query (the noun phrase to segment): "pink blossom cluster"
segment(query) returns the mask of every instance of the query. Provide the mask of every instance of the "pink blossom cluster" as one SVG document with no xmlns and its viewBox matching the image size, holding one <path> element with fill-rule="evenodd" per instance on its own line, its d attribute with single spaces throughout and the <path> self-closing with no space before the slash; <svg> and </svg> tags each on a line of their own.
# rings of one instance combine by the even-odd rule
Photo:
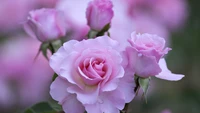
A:
<svg viewBox="0 0 200 113">
<path fill-rule="evenodd" d="M 125 51 L 121 49 L 118 42 L 109 38 L 110 37 L 104 36 L 98 37 L 94 39 L 90 39 L 81 41 L 77 41 L 73 40 L 67 42 L 51 57 L 50 61 L 50 65 L 54 71 L 59 75 L 51 85 L 50 93 L 53 99 L 57 100 L 63 107 L 63 110 L 67 113 L 67 112 L 74 113 L 83 113 L 85 110 L 89 113 L 117 113 L 124 108 L 125 103 L 129 103 L 133 99 L 135 95 L 134 89 L 136 85 L 135 86 L 134 80 L 134 76 L 139 76 L 145 78 L 152 76 L 156 76 L 158 78 L 175 81 L 182 79 L 183 75 L 177 75 L 172 73 L 168 70 L 164 59 L 160 59 L 171 49 L 168 48 L 164 49 L 165 44 L 164 39 L 155 35 L 148 34 L 136 35 L 134 31 L 129 41 L 132 45 L 128 45 Z M 73 106 L 77 106 L 75 110 Z"/>
<path fill-rule="evenodd" d="M 58 76 L 52 83 L 50 87 L 50 94 L 55 101 L 56 99 L 66 113 L 83 113 L 87 110 L 87 113 L 120 113 L 120 111 L 124 109 L 126 103 L 130 103 L 136 95 L 136 91 L 133 90 L 139 86 L 135 78 L 139 76 L 139 79 L 147 79 L 150 77 L 155 77 L 167 80 L 176 81 L 182 79 L 185 75 L 178 74 L 174 74 L 169 70 L 163 57 L 172 49 L 165 46 L 165 39 L 157 35 L 145 33 L 143 34 L 138 34 L 135 32 L 129 33 L 125 31 L 124 36 L 119 34 L 123 41 L 115 40 L 115 35 L 112 35 L 113 33 L 117 34 L 117 30 L 113 29 L 113 25 L 115 28 L 115 17 L 113 3 L 111 0 L 93 0 L 88 3 L 85 14 L 85 20 L 82 20 L 78 26 L 87 26 L 88 30 L 84 30 L 89 34 L 84 36 L 79 35 L 81 41 L 74 40 L 70 40 L 64 43 L 50 58 L 49 63 L 51 67 Z M 73 33 L 75 24 L 80 22 L 77 21 L 82 18 L 77 10 L 78 15 L 75 20 L 70 20 L 71 16 L 64 12 L 62 8 L 57 9 L 41 9 L 30 12 L 27 22 L 25 25 L 25 29 L 30 35 L 34 36 L 43 43 L 49 42 L 50 43 L 54 40 L 59 40 L 63 37 L 68 37 L 68 33 L 76 34 L 77 32 Z M 111 36 L 109 38 L 109 26 L 111 31 Z M 65 1 L 67 5 L 70 1 Z M 114 24 L 112 24 L 112 19 L 114 20 Z M 76 16 L 76 12 L 72 14 Z M 95 38 L 93 39 L 85 39 L 87 38 Z M 79 3 L 77 6 L 83 4 Z"/>
<path fill-rule="evenodd" d="M 175 29 L 183 22 L 186 17 L 185 10 L 185 2 L 180 0 L 150 0 L 147 2 L 144 0 L 32 0 L 28 1 L 24 0 L 20 0 L 12 1 L 9 0 L 5 1 L 0 1 L 0 14 L 4 15 L 0 20 L 0 26 L 6 26 L 5 29 L 10 29 L 17 28 L 18 23 L 22 22 L 26 33 L 32 37 L 40 41 L 42 44 L 33 39 L 29 39 L 20 32 L 20 36 L 9 40 L 0 46 L 0 91 L 0 104 L 6 105 L 18 102 L 23 107 L 43 100 L 47 100 L 49 87 L 51 97 L 61 105 L 64 112 L 69 113 L 102 113 L 118 113 L 122 112 L 126 104 L 130 103 L 136 95 L 135 89 L 142 86 L 138 85 L 138 81 L 134 78 L 143 79 L 148 79 L 151 77 L 155 77 L 166 80 L 175 81 L 181 80 L 185 75 L 179 74 L 173 74 L 168 68 L 164 56 L 173 49 L 166 47 L 166 39 L 169 35 L 169 29 Z M 58 75 L 51 84 L 53 72 Z M 47 60 L 40 55 L 36 57 L 38 51 L 43 53 Z M 11 10 L 12 13 L 7 14 L 6 10 Z M 16 83 L 14 85 L 10 88 L 10 83 Z M 55 46 L 56 41 L 62 42 Z M 50 49 L 52 56 L 48 54 Z M 18 90 L 15 92 L 11 89 Z M 42 7 L 41 9 L 34 9 Z M 27 17 L 26 21 L 24 17 Z"/>
</svg>

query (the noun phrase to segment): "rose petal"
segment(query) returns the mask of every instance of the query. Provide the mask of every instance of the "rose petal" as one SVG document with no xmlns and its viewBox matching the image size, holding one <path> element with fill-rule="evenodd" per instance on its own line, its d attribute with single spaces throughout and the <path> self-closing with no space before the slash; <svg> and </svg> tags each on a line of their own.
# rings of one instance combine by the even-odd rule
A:
<svg viewBox="0 0 200 113">
<path fill-rule="evenodd" d="M 73 96 L 72 94 L 70 95 L 66 98 L 64 103 L 62 105 L 63 110 L 67 113 L 84 113 L 85 110 L 82 104 L 76 99 L 76 95 L 74 94 Z"/>
<path fill-rule="evenodd" d="M 93 79 L 88 77 L 88 76 L 83 73 L 79 67 L 78 66 L 78 70 L 85 84 L 90 85 L 94 85 L 96 84 L 101 80 L 103 79 L 99 78 L 98 77 Z"/>
<path fill-rule="evenodd" d="M 155 58 L 156 57 L 149 57 L 141 54 L 137 52 L 137 50 L 131 47 L 127 47 L 129 48 L 126 48 L 127 54 L 128 54 L 129 64 L 130 69 L 134 71 L 132 72 L 135 72 L 137 75 L 145 78 L 150 76 L 154 76 L 161 72 L 161 70 Z"/>
<path fill-rule="evenodd" d="M 130 73 L 126 71 L 125 75 L 124 75 L 123 79 L 120 79 L 120 84 L 119 82 L 118 90 L 120 90 L 123 94 L 125 98 L 125 102 L 128 103 L 132 101 L 132 100 L 135 96 L 135 94 L 134 89 L 136 85 L 134 79 L 134 73 L 130 72 L 132 73 Z"/>
<path fill-rule="evenodd" d="M 111 80 L 107 83 L 102 86 L 101 85 L 102 89 L 100 89 L 104 92 L 105 91 L 111 91 L 115 90 L 118 86 L 119 82 L 119 79 L 115 79 Z"/>
<path fill-rule="evenodd" d="M 125 98 L 123 94 L 120 90 L 116 89 L 118 90 L 115 90 L 111 92 L 104 93 L 104 98 L 103 96 L 104 99 L 102 100 L 109 100 L 111 104 L 115 106 L 117 108 L 121 110 L 124 108 L 125 102 Z"/>
<path fill-rule="evenodd" d="M 100 102 L 93 104 L 86 104 L 84 105 L 87 112 L 90 113 L 120 113 L 119 110 L 120 109 L 117 109 L 114 105 L 113 107 L 113 102 L 112 104 L 109 100 L 103 99 L 105 100 L 99 100 Z"/>
<path fill-rule="evenodd" d="M 109 47 L 113 47 L 111 48 L 114 49 L 118 51 L 121 50 L 119 43 L 116 41 L 107 36 L 102 36 L 95 38 L 95 40 L 91 39 L 93 40 L 84 40 L 80 43 L 77 43 L 73 46 L 76 46 L 73 48 L 77 51 L 82 51 L 86 49 L 84 48 L 90 48 L 95 49 L 102 50 L 106 49 L 105 50 L 109 48 Z"/>
<path fill-rule="evenodd" d="M 67 92 L 67 87 L 71 86 L 70 85 L 70 83 L 68 83 L 68 81 L 60 77 L 57 77 L 54 82 L 53 81 L 50 87 L 50 94 L 52 97 L 54 99 L 58 101 L 59 101 L 60 104 L 62 104 L 64 99 L 70 94 Z"/>
<path fill-rule="evenodd" d="M 68 88 L 67 90 L 68 92 L 77 94 L 77 99 L 83 104 L 93 104 L 97 101 L 99 93 L 99 87 L 100 89 L 99 85 L 97 86 L 86 86 L 86 84 L 84 90 L 80 89 L 79 87 L 73 86 Z"/>
<path fill-rule="evenodd" d="M 76 82 L 75 78 L 78 76 L 80 75 L 78 75 L 73 71 L 75 71 L 77 70 L 73 68 L 75 68 L 73 64 L 74 64 L 74 60 L 77 58 L 78 54 L 77 52 L 72 52 L 67 55 L 69 56 L 65 56 L 65 57 L 62 61 L 60 65 L 60 74 L 58 75 L 62 76 L 62 77 L 67 79 L 70 83 L 75 84 L 76 84 Z"/>
<path fill-rule="evenodd" d="M 64 47 L 59 48 L 57 52 L 53 54 L 50 58 L 49 64 L 54 71 L 58 74 L 60 74 L 60 67 L 63 62 L 64 58 L 72 51 L 71 48 L 76 42 L 77 44 L 77 41 L 73 40 L 69 41 L 64 44 Z"/>
<path fill-rule="evenodd" d="M 155 76 L 158 78 L 166 80 L 175 81 L 181 80 L 184 76 L 185 75 L 179 74 L 173 74 L 167 67 L 167 65 L 165 59 L 164 58 L 160 60 L 159 63 L 160 66 L 162 70 L 162 72 L 161 72 L 157 75 Z"/>
</svg>

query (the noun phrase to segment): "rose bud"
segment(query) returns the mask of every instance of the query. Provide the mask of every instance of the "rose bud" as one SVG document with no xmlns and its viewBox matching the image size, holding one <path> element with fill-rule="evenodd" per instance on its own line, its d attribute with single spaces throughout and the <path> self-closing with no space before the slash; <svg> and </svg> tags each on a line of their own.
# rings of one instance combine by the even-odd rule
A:
<svg viewBox="0 0 200 113">
<path fill-rule="evenodd" d="M 31 11 L 29 13 L 28 19 L 25 25 L 24 26 L 25 30 L 31 37 L 35 37 L 36 38 L 42 42 L 45 42 L 58 39 L 63 36 L 65 36 L 67 27 L 66 26 L 64 13 L 62 11 L 54 9 L 46 9 L 44 8 L 42 9 Z"/>
<path fill-rule="evenodd" d="M 112 9 L 113 5 L 111 1 L 109 0 L 94 0 L 90 2 L 89 2 L 86 12 L 87 23 L 90 27 L 93 30 L 97 31 L 101 31 L 106 25 L 110 23 L 112 18 L 114 14 L 113 10 Z"/>
</svg>

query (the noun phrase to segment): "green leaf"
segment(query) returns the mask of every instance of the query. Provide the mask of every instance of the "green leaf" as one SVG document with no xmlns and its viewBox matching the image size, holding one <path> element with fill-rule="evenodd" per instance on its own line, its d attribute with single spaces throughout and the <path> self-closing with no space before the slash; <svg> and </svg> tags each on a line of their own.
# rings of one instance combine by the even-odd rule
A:
<svg viewBox="0 0 200 113">
<path fill-rule="evenodd" d="M 149 87 L 150 77 L 148 78 L 143 78 L 139 77 L 139 84 L 143 91 L 143 95 L 147 103 L 146 95 Z"/>
<path fill-rule="evenodd" d="M 49 102 L 50 106 L 55 110 L 59 112 L 60 111 L 62 111 L 62 106 L 57 103 L 58 102 L 52 101 L 54 102 Z"/>
<path fill-rule="evenodd" d="M 56 110 L 47 102 L 42 102 L 37 104 L 36 104 L 24 111 L 26 112 L 23 113 L 58 113 L 58 109 Z M 59 110 L 60 111 L 63 109 Z"/>
</svg>

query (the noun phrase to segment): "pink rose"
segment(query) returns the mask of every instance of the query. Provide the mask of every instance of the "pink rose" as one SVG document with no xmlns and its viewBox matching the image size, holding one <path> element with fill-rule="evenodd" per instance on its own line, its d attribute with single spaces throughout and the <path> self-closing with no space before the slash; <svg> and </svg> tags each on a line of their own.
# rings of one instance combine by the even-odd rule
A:
<svg viewBox="0 0 200 113">
<path fill-rule="evenodd" d="M 102 36 L 94 39 L 79 41 L 72 40 L 65 43 L 50 59 L 50 65 L 54 71 L 58 74 L 58 76 L 55 81 L 51 84 L 50 91 L 52 98 L 58 101 L 62 105 L 63 109 L 66 113 L 82 113 L 86 110 L 89 113 L 117 113 L 124 108 L 125 103 L 129 102 L 133 99 L 134 95 L 133 89 L 134 87 L 134 81 L 133 77 L 129 76 L 124 76 L 124 69 L 122 63 L 123 57 L 119 50 L 119 43 L 113 40 L 106 36 Z"/>
<path fill-rule="evenodd" d="M 97 31 L 101 31 L 106 25 L 110 23 L 112 18 L 114 14 L 113 10 L 112 9 L 113 6 L 111 1 L 109 0 L 94 0 L 90 2 L 89 2 L 86 13 L 87 22 L 88 24 L 91 28 L 92 29 Z"/>
<path fill-rule="evenodd" d="M 136 73 L 137 75 L 145 78 L 150 76 L 154 76 L 160 73 L 161 72 L 161 68 L 159 67 L 158 63 L 161 57 L 168 53 L 169 50 L 172 50 L 169 48 L 165 48 L 164 50 L 165 44 L 165 40 L 162 38 L 156 35 L 146 34 L 148 33 L 142 34 L 136 34 L 134 31 L 131 35 L 131 39 L 128 40 L 131 45 L 126 48 L 126 53 L 128 57 L 129 61 L 129 63 L 128 67 Z"/>
<path fill-rule="evenodd" d="M 40 41 L 44 42 L 57 39 L 63 36 L 65 36 L 67 27 L 65 21 L 65 17 L 63 12 L 59 10 L 53 9 L 47 9 L 43 8 L 38 10 L 32 11 L 29 13 L 28 20 L 24 27 L 26 31 L 30 36 L 38 38 Z"/>
</svg>

